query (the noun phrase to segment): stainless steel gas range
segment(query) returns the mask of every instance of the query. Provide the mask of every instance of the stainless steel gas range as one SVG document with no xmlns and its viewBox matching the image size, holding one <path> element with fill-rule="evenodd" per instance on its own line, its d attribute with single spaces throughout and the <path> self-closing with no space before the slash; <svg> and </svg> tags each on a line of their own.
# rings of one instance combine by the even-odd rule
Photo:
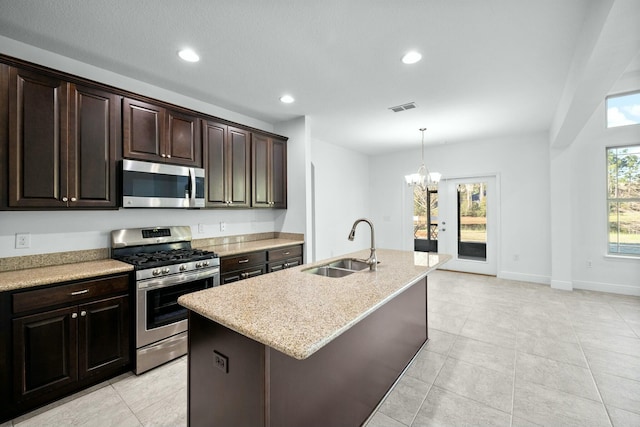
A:
<svg viewBox="0 0 640 427">
<path fill-rule="evenodd" d="M 140 374 L 159 365 L 183 355 L 187 353 L 187 310 L 178 304 L 177 300 L 181 295 L 220 285 L 220 258 L 213 252 L 191 248 L 192 234 L 189 226 L 158 227 L 115 230 L 111 232 L 112 258 L 134 265 L 136 281 L 135 288 L 135 320 L 136 362 L 135 373 Z"/>
</svg>

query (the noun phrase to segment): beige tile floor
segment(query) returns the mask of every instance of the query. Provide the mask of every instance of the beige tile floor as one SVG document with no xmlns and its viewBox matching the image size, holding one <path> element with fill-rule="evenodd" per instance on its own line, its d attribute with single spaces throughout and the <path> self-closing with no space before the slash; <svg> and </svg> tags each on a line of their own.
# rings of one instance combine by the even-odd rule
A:
<svg viewBox="0 0 640 427">
<path fill-rule="evenodd" d="M 439 426 L 640 426 L 640 298 L 584 291 L 571 292 L 552 290 L 548 286 L 438 270 L 429 279 L 429 311 L 430 341 L 417 357 L 368 423 L 366 427 Z M 175 361 L 140 376 L 127 374 L 0 426 L 186 426 L 186 357 Z"/>
</svg>

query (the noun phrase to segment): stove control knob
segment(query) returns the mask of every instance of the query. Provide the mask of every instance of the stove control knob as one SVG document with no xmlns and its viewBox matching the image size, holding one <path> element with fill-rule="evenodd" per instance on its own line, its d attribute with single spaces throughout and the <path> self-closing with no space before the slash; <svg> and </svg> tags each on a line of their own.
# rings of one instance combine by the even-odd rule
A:
<svg viewBox="0 0 640 427">
<path fill-rule="evenodd" d="M 196 268 L 202 268 L 203 266 L 202 262 L 197 262 L 195 265 Z"/>
<path fill-rule="evenodd" d="M 208 261 L 204 261 L 203 264 L 205 267 L 209 266 L 210 264 L 210 262 Z"/>
<path fill-rule="evenodd" d="M 180 265 L 179 269 L 180 271 L 184 271 L 187 270 L 187 266 L 183 264 L 181 265 Z"/>
<path fill-rule="evenodd" d="M 161 274 L 161 270 L 160 269 L 156 269 L 152 271 L 152 274 L 155 276 L 157 276 Z"/>
<path fill-rule="evenodd" d="M 170 269 L 168 268 L 163 268 L 162 271 L 163 274 L 168 274 L 170 273 Z"/>
</svg>

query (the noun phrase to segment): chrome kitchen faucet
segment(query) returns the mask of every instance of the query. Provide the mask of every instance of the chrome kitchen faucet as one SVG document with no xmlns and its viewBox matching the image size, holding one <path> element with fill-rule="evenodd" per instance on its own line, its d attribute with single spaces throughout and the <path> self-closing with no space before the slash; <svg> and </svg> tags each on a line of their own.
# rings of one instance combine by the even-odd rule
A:
<svg viewBox="0 0 640 427">
<path fill-rule="evenodd" d="M 377 263 L 378 263 L 376 255 L 374 226 L 371 221 L 365 218 L 360 218 L 355 221 L 349 234 L 348 238 L 349 242 L 354 240 L 356 227 L 360 222 L 366 222 L 370 226 L 371 232 L 371 237 L 370 250 L 371 250 L 369 258 L 366 260 L 362 260 L 369 265 L 371 271 L 377 271 Z"/>
</svg>

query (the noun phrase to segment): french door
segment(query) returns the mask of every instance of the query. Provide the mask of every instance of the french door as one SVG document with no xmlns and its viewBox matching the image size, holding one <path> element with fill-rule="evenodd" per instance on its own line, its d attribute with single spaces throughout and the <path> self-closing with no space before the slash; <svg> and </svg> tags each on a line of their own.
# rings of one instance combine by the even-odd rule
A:
<svg viewBox="0 0 640 427">
<path fill-rule="evenodd" d="M 445 264 L 444 268 L 457 271 L 481 274 L 497 275 L 497 256 L 499 205 L 498 201 L 497 180 L 495 176 L 480 176 L 465 178 L 447 179 L 440 182 L 438 188 L 438 208 L 439 212 L 438 237 L 438 252 L 452 255 L 452 260 Z"/>
</svg>

